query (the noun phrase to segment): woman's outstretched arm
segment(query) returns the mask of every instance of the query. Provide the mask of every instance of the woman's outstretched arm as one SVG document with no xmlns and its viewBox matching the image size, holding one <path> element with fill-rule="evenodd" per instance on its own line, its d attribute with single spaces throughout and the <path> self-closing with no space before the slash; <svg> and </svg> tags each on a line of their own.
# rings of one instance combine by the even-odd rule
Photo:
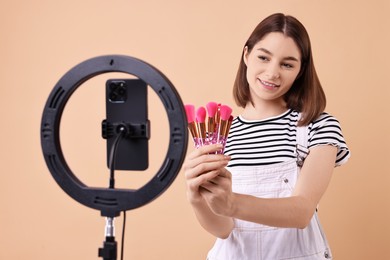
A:
<svg viewBox="0 0 390 260">
<path fill-rule="evenodd" d="M 276 227 L 286 227 L 305 228 L 309 223 L 321 198 L 325 192 L 331 179 L 337 151 L 336 147 L 329 145 L 323 145 L 312 148 L 304 163 L 291 197 L 283 198 L 259 198 L 249 195 L 237 194 L 226 188 L 226 179 L 219 176 L 208 182 L 202 185 L 203 189 L 201 193 L 207 204 L 215 214 L 227 217 L 234 218 Z"/>
<path fill-rule="evenodd" d="M 227 156 L 219 154 L 215 154 L 216 151 L 221 149 L 222 145 L 210 145 L 201 147 L 193 151 L 187 158 L 183 166 L 187 185 L 187 196 L 199 222 L 204 229 L 215 236 L 221 238 L 227 238 L 229 235 L 233 227 L 233 220 L 231 217 L 219 215 L 212 211 L 202 194 L 204 191 L 203 185 L 214 179 L 225 171 L 224 168 L 227 164 L 230 158 Z"/>
</svg>

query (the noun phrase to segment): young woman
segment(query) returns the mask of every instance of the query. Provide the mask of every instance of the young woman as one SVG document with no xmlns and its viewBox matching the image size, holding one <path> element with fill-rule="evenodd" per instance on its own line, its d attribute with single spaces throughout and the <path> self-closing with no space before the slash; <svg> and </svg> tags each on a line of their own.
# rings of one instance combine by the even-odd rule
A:
<svg viewBox="0 0 390 260">
<path fill-rule="evenodd" d="M 186 177 L 188 198 L 199 222 L 204 229 L 217 237 L 217 241 L 208 254 L 208 260 L 305 259 L 331 259 L 332 255 L 316 214 L 318 203 L 325 192 L 331 179 L 333 168 L 346 162 L 349 157 L 349 151 L 344 140 L 339 123 L 334 117 L 324 112 L 326 99 L 314 67 L 309 37 L 303 25 L 294 17 L 281 14 L 273 14 L 261 22 L 255 29 L 245 44 L 233 89 L 234 98 L 237 104 L 243 108 L 243 113 L 234 119 L 230 131 L 224 155 L 213 153 L 222 148 L 218 145 L 203 146 L 189 154 L 183 167 Z"/>
</svg>

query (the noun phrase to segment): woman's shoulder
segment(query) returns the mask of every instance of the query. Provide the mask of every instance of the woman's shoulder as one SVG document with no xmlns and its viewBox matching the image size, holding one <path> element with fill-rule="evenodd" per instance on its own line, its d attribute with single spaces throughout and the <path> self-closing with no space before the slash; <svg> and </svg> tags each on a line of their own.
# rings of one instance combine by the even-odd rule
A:
<svg viewBox="0 0 390 260">
<path fill-rule="evenodd" d="M 344 163 L 349 159 L 350 153 L 344 137 L 340 123 L 336 117 L 331 115 L 327 112 L 323 112 L 318 118 L 309 124 L 309 147 L 312 147 L 320 145 L 332 145 L 338 147 L 338 152 L 337 156 L 336 165 L 340 165 Z"/>
<path fill-rule="evenodd" d="M 318 118 L 312 121 L 309 125 L 310 128 L 316 128 L 328 125 L 337 125 L 339 126 L 340 124 L 337 118 L 334 116 L 326 112 L 322 112 Z"/>
<path fill-rule="evenodd" d="M 323 133 L 342 135 L 341 127 L 339 122 L 337 118 L 334 116 L 326 112 L 322 112 L 319 117 L 313 121 L 308 125 L 309 132 L 311 137 Z"/>
</svg>

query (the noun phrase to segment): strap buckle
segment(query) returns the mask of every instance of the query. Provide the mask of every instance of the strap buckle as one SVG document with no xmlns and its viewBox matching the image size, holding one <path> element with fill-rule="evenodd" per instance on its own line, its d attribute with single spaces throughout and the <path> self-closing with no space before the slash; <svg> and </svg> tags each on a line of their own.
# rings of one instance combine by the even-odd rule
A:
<svg viewBox="0 0 390 260">
<path fill-rule="evenodd" d="M 297 164 L 298 167 L 302 167 L 307 156 L 310 152 L 310 150 L 306 147 L 303 146 L 299 144 L 297 144 L 296 146 L 297 162 L 296 160 Z"/>
</svg>

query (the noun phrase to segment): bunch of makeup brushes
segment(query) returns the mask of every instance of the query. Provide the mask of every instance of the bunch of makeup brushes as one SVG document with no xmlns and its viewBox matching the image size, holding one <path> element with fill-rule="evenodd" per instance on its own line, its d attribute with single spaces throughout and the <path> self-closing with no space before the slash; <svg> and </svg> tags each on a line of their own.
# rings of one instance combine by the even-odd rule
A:
<svg viewBox="0 0 390 260">
<path fill-rule="evenodd" d="M 226 142 L 233 118 L 232 113 L 232 109 L 226 105 L 218 104 L 215 102 L 210 102 L 206 104 L 206 107 L 202 106 L 196 109 L 194 105 L 189 104 L 185 105 L 186 112 L 188 124 L 188 128 L 193 138 L 194 144 L 196 148 L 206 145 L 220 143 L 225 148 Z M 223 154 L 224 148 L 218 152 Z"/>
</svg>

